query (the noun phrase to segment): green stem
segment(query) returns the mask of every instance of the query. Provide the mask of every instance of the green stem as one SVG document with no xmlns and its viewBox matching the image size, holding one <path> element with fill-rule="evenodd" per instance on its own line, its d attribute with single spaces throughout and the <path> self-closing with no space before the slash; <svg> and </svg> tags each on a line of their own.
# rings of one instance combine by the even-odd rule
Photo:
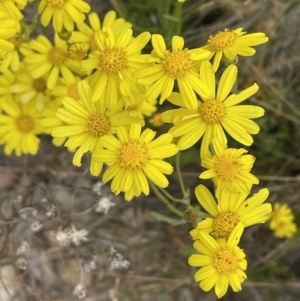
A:
<svg viewBox="0 0 300 301">
<path fill-rule="evenodd" d="M 176 25 L 175 35 L 176 35 L 180 36 L 182 31 L 182 9 L 183 3 L 177 2 L 176 5 L 174 13 L 174 15 L 178 20 L 178 21 Z"/>
<path fill-rule="evenodd" d="M 183 198 L 185 198 L 189 195 L 188 194 L 185 187 L 183 179 L 180 168 L 180 152 L 178 152 L 176 156 L 176 170 L 180 185 L 181 190 L 183 195 Z"/>
<path fill-rule="evenodd" d="M 167 206 L 167 208 L 171 210 L 172 212 L 181 217 L 183 217 L 183 213 L 171 204 L 168 200 L 159 190 L 155 184 L 149 181 L 150 186 L 151 188 L 159 199 Z"/>
<path fill-rule="evenodd" d="M 119 18 L 122 17 L 122 18 L 126 18 L 125 14 L 124 14 L 123 10 L 120 5 L 119 6 L 118 0 L 110 0 L 111 4 L 114 8 L 114 9 L 116 12 Z"/>
<path fill-rule="evenodd" d="M 174 197 L 164 189 L 159 187 L 157 187 L 160 191 L 161 192 L 169 199 L 172 201 L 180 203 L 187 205 L 189 205 L 189 199 L 179 199 Z"/>
</svg>

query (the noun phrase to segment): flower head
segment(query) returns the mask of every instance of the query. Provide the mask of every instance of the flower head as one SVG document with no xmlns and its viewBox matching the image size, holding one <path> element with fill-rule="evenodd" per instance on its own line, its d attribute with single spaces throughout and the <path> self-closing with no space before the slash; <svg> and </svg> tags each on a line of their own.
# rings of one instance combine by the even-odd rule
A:
<svg viewBox="0 0 300 301">
<path fill-rule="evenodd" d="M 102 141 L 103 145 L 106 149 L 96 151 L 93 155 L 93 160 L 109 164 L 109 166 L 103 175 L 103 184 L 112 179 L 111 189 L 116 195 L 121 192 L 125 192 L 125 200 L 131 200 L 134 196 L 138 196 L 142 193 L 149 195 L 149 187 L 147 177 L 156 185 L 163 188 L 168 186 L 168 181 L 164 174 L 171 174 L 173 170 L 173 166 L 162 159 L 175 155 L 178 151 L 175 145 L 171 143 L 173 137 L 169 134 L 164 134 L 154 140 L 155 132 L 149 129 L 141 132 L 141 124 L 133 123 L 128 130 L 124 127 L 118 127 L 116 132 L 117 138 L 110 136 L 104 136 Z"/>
<path fill-rule="evenodd" d="M 25 57 L 24 61 L 28 70 L 31 74 L 34 79 L 40 78 L 41 77 L 49 72 L 47 80 L 47 88 L 52 89 L 54 88 L 58 80 L 60 74 L 64 77 L 68 77 L 72 76 L 72 71 L 79 74 L 83 72 L 80 71 L 80 62 L 69 58 L 67 50 L 67 43 L 59 38 L 57 34 L 55 36 L 55 42 L 53 46 L 48 39 L 42 35 L 38 36 L 36 40 L 30 40 L 30 48 L 36 52 L 29 54 Z"/>
<path fill-rule="evenodd" d="M 42 133 L 42 127 L 40 124 L 41 115 L 37 110 L 35 105 L 31 103 L 24 104 L 20 103 L 11 100 L 2 104 L 2 108 L 6 114 L 0 115 L 0 135 L 1 139 L 0 143 L 5 144 L 4 151 L 6 155 L 10 155 L 14 150 L 17 156 L 21 156 L 23 154 L 28 154 L 35 155 L 38 151 L 40 139 L 36 136 Z"/>
<path fill-rule="evenodd" d="M 251 56 L 255 54 L 255 49 L 251 47 L 265 43 L 269 40 L 264 33 L 256 33 L 248 34 L 242 30 L 244 28 L 239 28 L 231 31 L 227 29 L 219 32 L 214 36 L 211 35 L 203 49 L 210 51 L 210 57 L 213 57 L 215 54 L 213 65 L 214 72 L 216 72 L 218 68 L 223 55 L 230 60 L 234 60 L 237 55 L 246 56 Z"/>
<path fill-rule="evenodd" d="M 88 59 L 81 62 L 81 70 L 90 71 L 97 69 L 91 78 L 91 84 L 94 89 L 91 100 L 94 102 L 100 99 L 101 102 L 106 102 L 107 107 L 111 109 L 115 108 L 117 104 L 117 93 L 119 91 L 125 101 L 129 105 L 133 105 L 135 102 L 133 92 L 139 94 L 143 94 L 143 88 L 138 86 L 132 75 L 133 71 L 141 67 L 144 63 L 141 55 L 140 54 L 142 48 L 146 45 L 150 38 L 150 33 L 146 32 L 142 33 L 134 39 L 132 35 L 133 33 L 130 28 L 125 28 L 117 38 L 115 33 L 111 27 L 104 27 L 103 30 L 95 33 L 95 39 L 98 49 L 90 54 Z"/>
<path fill-rule="evenodd" d="M 53 18 L 53 25 L 56 32 L 61 32 L 64 28 L 71 33 L 74 29 L 74 23 L 81 23 L 84 21 L 85 17 L 84 13 L 89 12 L 90 8 L 89 4 L 82 0 L 41 0 L 38 7 L 38 13 L 41 14 L 41 23 L 45 28 Z"/>
<path fill-rule="evenodd" d="M 251 197 L 246 200 L 247 194 L 235 194 L 228 192 L 223 193 L 221 198 L 219 198 L 217 204 L 212 195 L 206 187 L 202 185 L 198 185 L 195 190 L 196 196 L 200 204 L 211 216 L 200 222 L 197 225 L 190 233 L 193 239 L 199 239 L 199 234 L 203 231 L 214 234 L 218 238 L 228 238 L 236 225 L 241 222 L 245 228 L 259 223 L 267 221 L 272 208 L 269 203 L 264 203 L 269 194 L 268 188 L 262 189 Z"/>
<path fill-rule="evenodd" d="M 199 235 L 199 240 L 195 241 L 193 247 L 201 254 L 194 254 L 189 257 L 188 261 L 191 266 L 200 267 L 200 268 L 195 275 L 195 281 L 200 282 L 199 285 L 204 291 L 210 291 L 214 285 L 215 287 L 215 292 L 218 298 L 220 298 L 226 294 L 229 285 L 236 292 L 241 290 L 241 284 L 247 277 L 244 271 L 247 269 L 247 262 L 245 258 L 245 253 L 237 245 L 239 242 L 244 228 L 242 223 L 238 223 L 233 230 L 227 239 L 220 239 L 214 240 L 207 232 L 201 232 Z"/>
<path fill-rule="evenodd" d="M 213 137 L 219 137 L 224 145 L 227 141 L 225 131 L 236 140 L 245 145 L 251 145 L 253 140 L 250 134 L 257 134 L 259 131 L 259 126 L 254 122 L 251 119 L 263 116 L 264 112 L 263 108 L 251 105 L 236 105 L 247 99 L 258 91 L 258 85 L 255 84 L 237 94 L 233 94 L 228 96 L 233 87 L 237 77 L 237 68 L 234 64 L 227 67 L 222 76 L 216 94 L 215 87 L 215 75 L 212 69 L 212 65 L 207 61 L 201 63 L 200 76 L 210 91 L 208 96 L 201 95 L 202 101 L 198 101 L 198 107 L 194 111 L 187 108 L 180 94 L 174 93 L 167 99 L 177 106 L 181 106 L 183 108 L 167 111 L 162 114 L 162 120 L 168 123 L 172 123 L 175 125 L 170 129 L 170 133 L 175 137 L 181 137 L 178 143 L 179 150 L 184 150 L 189 148 L 203 137 L 200 150 L 200 156 L 201 158 L 210 156 L 209 147 Z"/>
<path fill-rule="evenodd" d="M 209 95 L 209 90 L 203 83 L 203 82 L 193 68 L 196 62 L 205 59 L 209 56 L 209 52 L 205 51 L 201 48 L 189 50 L 184 48 L 184 38 L 175 35 L 172 39 L 172 50 L 167 50 L 165 42 L 162 36 L 158 34 L 154 34 L 152 37 L 152 43 L 154 50 L 152 57 L 147 60 L 153 62 L 154 65 L 146 66 L 134 74 L 140 84 L 148 85 L 151 84 L 146 93 L 146 98 L 150 101 L 156 100 L 156 99 L 160 94 L 160 104 L 171 95 L 176 80 L 183 100 L 184 105 L 190 109 L 197 109 L 197 100 L 195 92 L 202 95 L 207 96 Z"/>
<path fill-rule="evenodd" d="M 113 110 L 109 110 L 104 103 L 99 102 L 95 103 L 91 103 L 92 90 L 87 81 L 81 81 L 78 85 L 78 90 L 82 103 L 70 97 L 65 97 L 63 101 L 64 107 L 57 110 L 57 116 L 68 125 L 58 127 L 53 131 L 52 136 L 57 137 L 68 137 L 68 140 L 65 145 L 71 149 L 77 149 L 73 159 L 73 164 L 76 166 L 81 166 L 81 159 L 84 153 L 89 152 L 93 152 L 102 146 L 102 139 L 104 135 L 112 135 L 118 126 L 128 126 L 133 122 L 137 122 L 141 120 L 135 118 L 129 117 L 127 111 L 120 111 L 121 107 L 119 106 Z M 90 170 L 93 175 L 99 175 L 103 164 L 96 163 L 92 158 Z"/>
<path fill-rule="evenodd" d="M 126 28 L 130 28 L 133 26 L 122 18 L 116 18 L 116 11 L 109 11 L 104 17 L 102 24 L 98 15 L 94 12 L 88 15 L 89 25 L 84 22 L 76 25 L 79 31 L 74 31 L 69 41 L 72 43 L 79 43 L 85 45 L 87 49 L 92 52 L 98 49 L 95 39 L 95 33 L 101 31 L 105 27 L 110 26 L 117 38 L 121 32 Z"/>
<path fill-rule="evenodd" d="M 275 203 L 273 210 L 269 217 L 270 219 L 270 228 L 275 232 L 275 236 L 279 238 L 290 238 L 294 235 L 297 230 L 297 225 L 293 222 L 294 218 L 291 208 L 289 208 L 286 204 L 280 205 L 279 203 Z"/>
<path fill-rule="evenodd" d="M 251 155 L 244 155 L 248 151 L 244 149 L 228 148 L 222 144 L 220 138 L 212 138 L 212 144 L 215 154 L 210 157 L 205 157 L 201 159 L 201 165 L 209 170 L 201 173 L 199 177 L 203 179 L 212 179 L 216 186 L 216 196 L 219 198 L 224 191 L 228 191 L 232 193 L 244 193 L 249 194 L 253 184 L 259 184 L 259 179 L 252 174 L 250 172 L 256 159 Z"/>
</svg>

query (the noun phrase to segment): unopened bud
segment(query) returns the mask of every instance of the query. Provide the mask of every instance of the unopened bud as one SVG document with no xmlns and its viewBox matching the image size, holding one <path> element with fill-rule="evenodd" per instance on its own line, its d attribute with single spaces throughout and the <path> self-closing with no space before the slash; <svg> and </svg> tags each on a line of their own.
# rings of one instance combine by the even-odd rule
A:
<svg viewBox="0 0 300 301">
<path fill-rule="evenodd" d="M 198 217 L 198 216 L 197 212 L 193 209 L 192 208 L 188 208 L 184 211 L 183 216 L 183 217 L 187 222 L 192 223 L 196 222 Z"/>
</svg>

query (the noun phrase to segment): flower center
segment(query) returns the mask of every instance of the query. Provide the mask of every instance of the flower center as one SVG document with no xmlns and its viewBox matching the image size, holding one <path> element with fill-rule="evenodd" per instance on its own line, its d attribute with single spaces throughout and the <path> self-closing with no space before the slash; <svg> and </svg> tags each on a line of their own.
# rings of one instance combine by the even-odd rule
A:
<svg viewBox="0 0 300 301">
<path fill-rule="evenodd" d="M 98 49 L 97 45 L 95 41 L 95 34 L 93 34 L 90 36 L 90 40 L 89 42 L 90 48 L 92 52 L 97 50 Z"/>
<path fill-rule="evenodd" d="M 87 50 L 85 45 L 83 44 L 74 44 L 70 46 L 69 51 L 69 56 L 71 59 L 80 61 L 84 59 L 87 55 Z"/>
<path fill-rule="evenodd" d="M 219 238 L 225 238 L 227 239 L 236 225 L 240 222 L 240 220 L 239 216 L 235 213 L 228 211 L 224 212 L 221 212 L 213 221 L 212 227 L 216 236 Z"/>
<path fill-rule="evenodd" d="M 80 99 L 80 96 L 78 90 L 78 83 L 75 83 L 73 84 L 68 87 L 68 96 L 76 100 Z"/>
<path fill-rule="evenodd" d="M 45 80 L 41 78 L 37 78 L 36 80 L 35 78 L 32 85 L 34 90 L 39 93 L 44 93 L 46 90 L 46 82 Z"/>
<path fill-rule="evenodd" d="M 139 98 L 137 100 L 136 98 L 135 104 L 127 107 L 127 111 L 131 112 L 132 111 L 139 111 L 139 110 L 141 107 L 143 103 L 143 100 Z"/>
<path fill-rule="evenodd" d="M 49 53 L 48 56 L 48 58 L 51 64 L 52 64 L 59 67 L 64 64 L 64 62 L 67 57 L 67 52 L 62 49 L 55 47 L 53 47 Z"/>
<path fill-rule="evenodd" d="M 120 151 L 119 156 L 120 163 L 121 167 L 125 168 L 132 171 L 135 170 L 142 169 L 148 161 L 149 159 L 148 150 L 145 144 L 140 144 L 140 142 L 135 140 L 131 140 L 130 142 L 124 143 L 123 142 L 123 146 Z"/>
<path fill-rule="evenodd" d="M 107 48 L 100 53 L 99 60 L 99 68 L 101 68 L 105 73 L 110 74 L 116 74 L 120 71 L 127 67 L 127 57 L 126 52 L 123 48 L 117 47 L 113 47 L 111 48 Z"/>
<path fill-rule="evenodd" d="M 109 130 L 111 126 L 110 118 L 101 113 L 96 113 L 96 114 L 89 117 L 87 125 L 88 130 L 89 130 L 94 137 L 100 137 L 107 133 Z"/>
<path fill-rule="evenodd" d="M 17 35 L 14 36 L 6 40 L 11 43 L 15 46 L 15 48 L 19 48 L 20 44 L 19 40 L 19 36 Z"/>
<path fill-rule="evenodd" d="M 214 124 L 219 123 L 222 121 L 226 114 L 226 109 L 223 103 L 217 100 L 213 99 L 214 100 L 208 100 L 201 104 L 199 108 L 199 112 L 200 116 L 205 123 L 208 124 Z"/>
<path fill-rule="evenodd" d="M 239 167 L 237 163 L 235 158 L 229 157 L 222 157 L 216 162 L 215 169 L 218 176 L 219 177 L 224 180 L 231 180 L 235 178 L 238 175 Z"/>
<path fill-rule="evenodd" d="M 226 274 L 231 273 L 237 271 L 238 267 L 238 261 L 237 257 L 233 251 L 228 249 L 224 249 L 219 251 L 215 254 L 213 263 L 215 267 L 220 274 Z"/>
<path fill-rule="evenodd" d="M 20 132 L 25 133 L 27 133 L 31 131 L 35 128 L 35 124 L 34 120 L 31 116 L 25 115 L 23 115 L 16 119 L 16 125 Z"/>
<path fill-rule="evenodd" d="M 210 36 L 208 40 L 207 46 L 210 51 L 215 52 L 222 51 L 234 45 L 235 40 L 237 36 L 237 35 L 234 31 L 230 31 L 227 29 L 226 28 L 224 32 L 220 32 L 214 36 Z"/>
<path fill-rule="evenodd" d="M 69 0 L 45 0 L 48 5 L 49 6 L 53 8 L 57 8 L 59 9 L 63 8 L 66 4 L 67 2 L 68 4 Z"/>
<path fill-rule="evenodd" d="M 175 78 L 180 77 L 184 77 L 189 71 L 193 65 L 193 61 L 191 60 L 190 55 L 188 52 L 188 49 L 178 49 L 171 51 L 165 50 L 165 56 L 161 63 L 164 70 L 168 76 Z"/>
</svg>

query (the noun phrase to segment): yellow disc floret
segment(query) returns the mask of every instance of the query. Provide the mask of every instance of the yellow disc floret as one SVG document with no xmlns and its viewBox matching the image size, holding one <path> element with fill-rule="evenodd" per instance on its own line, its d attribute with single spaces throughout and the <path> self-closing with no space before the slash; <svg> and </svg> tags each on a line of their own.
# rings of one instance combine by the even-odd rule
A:
<svg viewBox="0 0 300 301">
<path fill-rule="evenodd" d="M 87 125 L 87 128 L 94 137 L 100 137 L 107 133 L 109 130 L 111 126 L 110 118 L 101 113 L 96 113 L 96 114 L 89 117 Z"/>
<path fill-rule="evenodd" d="M 45 0 L 48 5 L 49 6 L 53 8 L 59 9 L 63 8 L 66 4 L 67 2 L 68 4 L 69 0 Z"/>
<path fill-rule="evenodd" d="M 208 41 L 207 46 L 209 50 L 215 52 L 222 51 L 234 45 L 236 39 L 238 35 L 234 31 L 230 31 L 227 29 L 226 28 L 224 32 L 220 32 L 214 36 L 210 36 Z"/>
<path fill-rule="evenodd" d="M 224 104 L 218 100 L 212 99 L 213 100 L 208 100 L 201 104 L 200 108 L 199 106 L 199 111 L 201 118 L 206 124 L 210 125 L 220 123 L 224 118 L 226 114 L 226 110 Z"/>
<path fill-rule="evenodd" d="M 224 180 L 229 180 L 233 179 L 238 175 L 239 167 L 236 161 L 236 158 L 228 157 L 222 157 L 216 162 L 215 169 L 218 177 L 219 177 Z"/>
<path fill-rule="evenodd" d="M 219 238 L 228 238 L 228 237 L 236 225 L 240 222 L 240 218 L 236 213 L 228 211 L 224 212 L 221 212 L 218 216 L 217 215 L 213 221 L 212 227 L 215 235 Z"/>
<path fill-rule="evenodd" d="M 179 49 L 175 50 L 171 51 L 173 52 L 166 50 L 165 52 L 165 56 L 161 63 L 164 70 L 167 75 L 174 78 L 187 76 L 186 75 L 190 70 L 193 65 L 193 61 L 191 59 L 190 54 L 187 49 Z"/>
<path fill-rule="evenodd" d="M 239 269 L 238 265 L 239 261 L 236 255 L 232 250 L 228 249 L 217 251 L 214 257 L 213 263 L 219 274 L 226 274 L 235 272 Z"/>
<path fill-rule="evenodd" d="M 50 51 L 48 55 L 48 58 L 51 64 L 52 64 L 59 67 L 63 65 L 67 57 L 67 53 L 63 49 L 55 47 L 53 47 Z"/>
<path fill-rule="evenodd" d="M 21 115 L 20 117 L 16 119 L 16 125 L 20 132 L 25 133 L 27 133 L 31 131 L 35 128 L 35 124 L 34 120 L 31 116 L 27 115 Z"/>
<path fill-rule="evenodd" d="M 120 151 L 119 156 L 120 163 L 121 167 L 131 170 L 133 170 L 142 169 L 148 161 L 149 160 L 148 149 L 146 145 L 141 143 L 140 142 L 135 140 L 131 140 L 130 142 L 126 143 L 123 144 L 123 146 Z"/>
<path fill-rule="evenodd" d="M 39 93 L 43 93 L 45 92 L 47 88 L 47 84 L 45 80 L 42 78 L 36 78 L 38 79 L 34 79 L 32 85 L 34 90 Z"/>
<path fill-rule="evenodd" d="M 103 71 L 108 74 L 119 74 L 117 73 L 127 67 L 127 57 L 126 52 L 123 48 L 119 47 L 110 47 L 112 48 L 107 48 L 103 50 L 100 54 L 99 59 L 99 68 Z"/>
</svg>

